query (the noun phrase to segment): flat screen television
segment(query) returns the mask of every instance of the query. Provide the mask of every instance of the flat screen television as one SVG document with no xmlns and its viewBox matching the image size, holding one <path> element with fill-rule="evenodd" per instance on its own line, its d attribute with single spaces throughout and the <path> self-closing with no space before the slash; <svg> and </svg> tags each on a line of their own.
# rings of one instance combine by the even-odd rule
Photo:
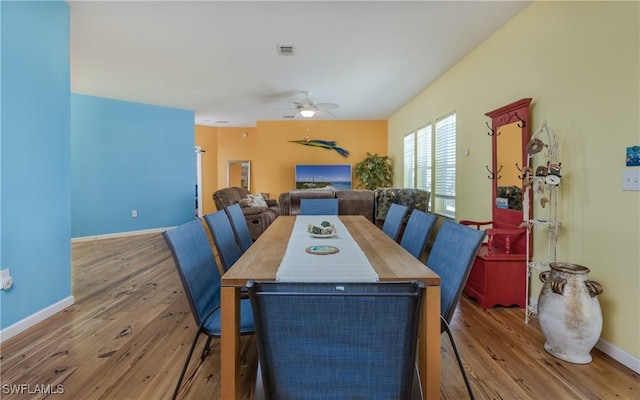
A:
<svg viewBox="0 0 640 400">
<path fill-rule="evenodd" d="M 332 188 L 335 190 L 350 190 L 352 187 L 352 173 L 350 164 L 322 164 L 318 165 L 302 164 L 295 165 L 295 177 L 296 189 L 315 189 Z"/>
</svg>

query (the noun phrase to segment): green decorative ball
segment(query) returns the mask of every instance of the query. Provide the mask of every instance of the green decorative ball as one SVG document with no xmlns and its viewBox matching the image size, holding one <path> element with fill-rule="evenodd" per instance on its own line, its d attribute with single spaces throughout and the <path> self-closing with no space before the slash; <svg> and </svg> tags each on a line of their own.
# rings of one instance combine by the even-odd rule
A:
<svg viewBox="0 0 640 400">
<path fill-rule="evenodd" d="M 322 223 L 321 221 L 321 226 L 326 227 L 332 226 L 331 225 L 331 223 L 327 221 L 323 221 Z"/>
</svg>

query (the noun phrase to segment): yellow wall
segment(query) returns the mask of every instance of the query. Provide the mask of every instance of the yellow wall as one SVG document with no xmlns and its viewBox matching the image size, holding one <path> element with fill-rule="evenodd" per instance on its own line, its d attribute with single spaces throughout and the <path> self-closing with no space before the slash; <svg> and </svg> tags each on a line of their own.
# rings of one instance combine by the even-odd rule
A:
<svg viewBox="0 0 640 400">
<path fill-rule="evenodd" d="M 218 172 L 217 159 L 217 129 L 214 127 L 200 126 L 196 125 L 195 130 L 195 145 L 200 147 L 205 151 L 202 155 L 202 171 L 203 175 L 202 190 L 203 195 L 202 198 L 203 214 L 211 213 L 216 210 L 211 194 L 217 189 L 217 178 Z"/>
<path fill-rule="evenodd" d="M 491 144 L 485 124 L 489 120 L 484 113 L 524 97 L 533 97 L 530 126 L 533 133 L 545 119 L 558 136 L 563 177 L 560 190 L 560 219 L 562 223 L 558 246 L 558 260 L 580 264 L 591 268 L 590 278 L 602 284 L 604 292 L 599 298 L 603 313 L 602 346 L 610 344 L 638 359 L 640 355 L 640 211 L 640 192 L 621 191 L 626 147 L 640 144 L 640 77 L 639 2 L 540 2 L 532 4 L 395 114 L 389 121 L 389 155 L 396 159 L 395 180 L 401 180 L 402 136 L 408 132 L 452 111 L 457 113 L 457 152 L 456 219 L 489 220 L 491 215 L 491 184 L 484 166 L 491 165 Z M 535 255 L 538 259 L 546 256 L 545 238 L 536 232 Z M 534 215 L 544 215 L 539 207 L 534 209 Z M 469 156 L 463 155 L 466 148 L 470 149 Z M 535 276 L 531 281 L 540 287 Z"/>
<path fill-rule="evenodd" d="M 294 166 L 298 164 L 354 164 L 362 160 L 367 152 L 387 155 L 387 121 L 302 121 L 258 121 L 256 128 L 210 128 L 216 130 L 217 149 L 216 172 L 217 183 L 215 188 L 208 187 L 202 196 L 210 198 L 212 193 L 219 188 L 226 187 L 227 171 L 227 160 L 251 160 L 251 192 L 259 192 L 270 193 L 271 198 L 277 199 L 280 193 L 293 189 L 295 185 Z M 288 141 L 307 138 L 336 141 L 338 146 L 350 151 L 350 157 L 344 158 L 335 151 L 292 143 Z M 205 213 L 215 211 L 215 207 L 209 212 L 205 205 Z M 195 143 L 199 144 L 197 136 Z M 242 134 L 247 133 L 246 138 Z"/>
</svg>

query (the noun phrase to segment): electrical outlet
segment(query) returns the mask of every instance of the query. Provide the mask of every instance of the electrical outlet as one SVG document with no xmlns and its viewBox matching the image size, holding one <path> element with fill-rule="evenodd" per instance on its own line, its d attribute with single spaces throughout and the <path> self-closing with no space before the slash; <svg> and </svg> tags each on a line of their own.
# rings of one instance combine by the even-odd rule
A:
<svg viewBox="0 0 640 400">
<path fill-rule="evenodd" d="M 622 189 L 625 191 L 640 191 L 640 168 L 636 167 L 628 167 L 623 170 L 623 176 Z"/>
<path fill-rule="evenodd" d="M 137 218 L 138 216 L 138 211 L 134 209 L 134 210 L 131 211 L 131 214 L 132 218 Z"/>
<path fill-rule="evenodd" d="M 0 289 L 4 290 L 8 290 L 12 287 L 13 281 L 12 276 L 11 278 L 9 269 L 5 269 L 0 271 Z"/>
</svg>

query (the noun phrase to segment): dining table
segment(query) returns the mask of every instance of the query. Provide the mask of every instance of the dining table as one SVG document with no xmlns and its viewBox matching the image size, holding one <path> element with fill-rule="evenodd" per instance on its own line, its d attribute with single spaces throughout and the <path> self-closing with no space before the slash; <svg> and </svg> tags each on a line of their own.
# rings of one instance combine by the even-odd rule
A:
<svg viewBox="0 0 640 400">
<path fill-rule="evenodd" d="M 347 228 L 348 233 L 363 252 L 376 274 L 379 281 L 420 281 L 424 283 L 425 289 L 421 311 L 417 352 L 417 365 L 424 399 L 435 399 L 440 397 L 440 306 L 441 300 L 440 277 L 432 271 L 421 261 L 413 256 L 366 217 L 359 215 L 339 215 L 341 229 Z M 278 271 L 285 257 L 297 216 L 279 216 L 222 277 L 221 285 L 221 396 L 223 400 L 238 399 L 242 391 L 240 387 L 240 335 L 239 331 L 241 290 L 249 280 L 260 281 L 277 281 Z M 315 239 L 319 246 L 331 242 L 321 238 Z M 319 224 L 324 216 L 316 216 Z M 320 254 L 316 257 L 329 257 Z"/>
</svg>

